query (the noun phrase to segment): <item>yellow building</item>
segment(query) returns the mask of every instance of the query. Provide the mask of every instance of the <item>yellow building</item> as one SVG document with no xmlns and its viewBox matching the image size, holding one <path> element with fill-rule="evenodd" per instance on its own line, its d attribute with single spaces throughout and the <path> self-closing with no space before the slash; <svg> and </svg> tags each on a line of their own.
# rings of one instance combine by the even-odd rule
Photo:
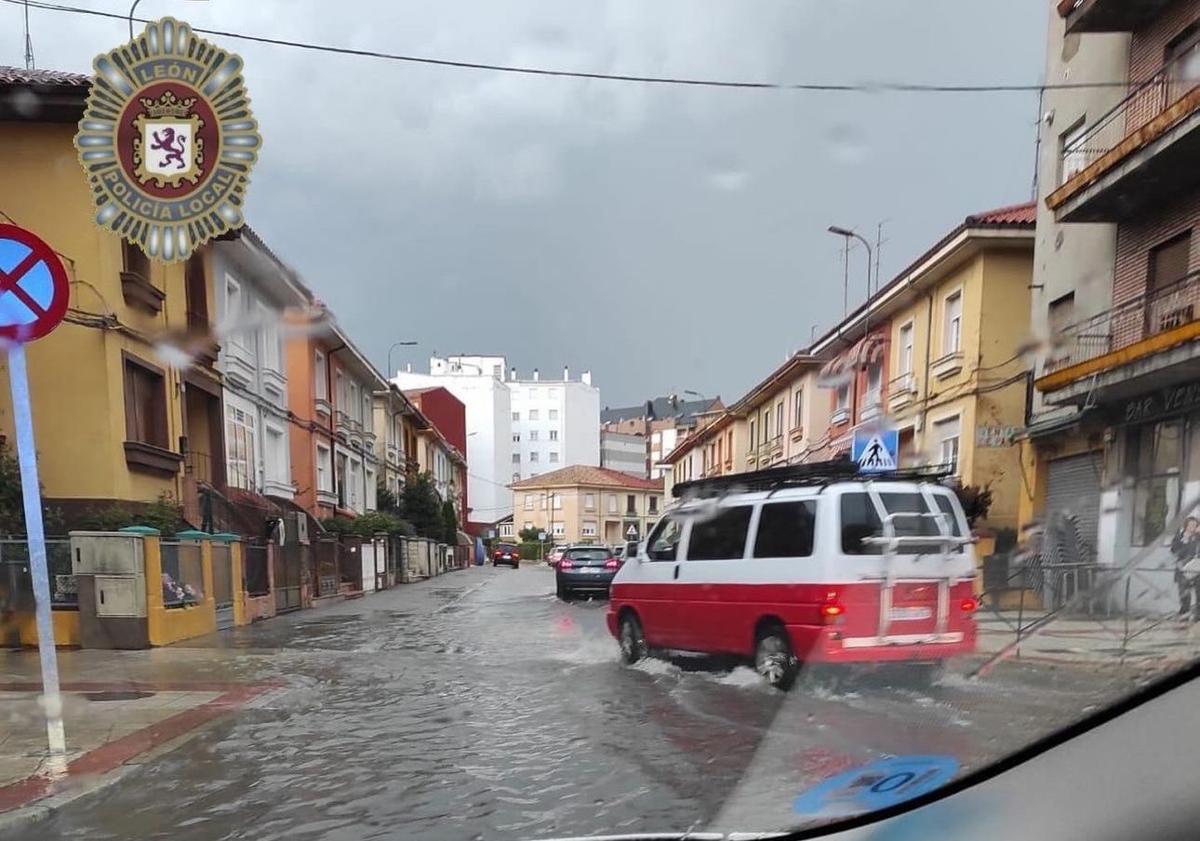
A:
<svg viewBox="0 0 1200 841">
<path fill-rule="evenodd" d="M 213 369 L 215 349 L 201 346 L 195 363 L 186 370 L 174 370 L 156 349 L 155 341 L 166 332 L 205 331 L 212 311 L 207 250 L 203 250 L 186 263 L 160 265 L 94 224 L 89 187 L 71 142 L 88 93 L 88 77 L 73 74 L 0 68 L 0 218 L 31 230 L 62 255 L 71 285 L 69 319 L 50 335 L 29 345 L 28 359 L 41 480 L 48 503 L 61 509 L 70 524 L 74 516 L 113 501 L 152 502 L 165 493 L 196 508 L 195 477 L 187 467 L 189 446 L 203 453 L 222 453 L 220 380 Z M 13 423 L 7 367 L 0 359 L 0 431 L 12 441 Z"/>
<path fill-rule="evenodd" d="M 547 534 L 547 539 L 555 543 L 601 543 L 612 546 L 634 539 L 644 538 L 663 510 L 663 481 L 646 479 L 606 468 L 574 465 L 513 483 L 514 505 L 514 532 L 532 528 Z"/>
<path fill-rule="evenodd" d="M 883 391 L 887 421 L 901 431 L 901 464 L 944 464 L 965 484 L 990 488 L 993 499 L 985 525 L 995 528 L 1015 528 L 1022 486 L 1019 448 L 1013 441 L 1025 424 L 1028 376 L 1020 350 L 1027 340 L 1034 239 L 1034 206 L 1023 205 L 969 217 L 878 294 L 871 311 L 890 322 L 888 369 L 891 376 Z"/>
</svg>

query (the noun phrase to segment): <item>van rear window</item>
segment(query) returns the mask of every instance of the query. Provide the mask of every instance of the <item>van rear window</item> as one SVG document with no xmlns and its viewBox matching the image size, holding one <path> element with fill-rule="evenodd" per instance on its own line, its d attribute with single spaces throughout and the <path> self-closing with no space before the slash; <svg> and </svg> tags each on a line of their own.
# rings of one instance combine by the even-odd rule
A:
<svg viewBox="0 0 1200 841">
<path fill-rule="evenodd" d="M 688 560 L 716 560 L 739 559 L 743 557 L 752 508 L 747 505 L 723 509 L 715 516 L 709 519 L 693 521 L 687 552 Z"/>
<path fill-rule="evenodd" d="M 815 504 L 812 500 L 764 504 L 761 510 L 754 549 L 754 558 L 807 557 L 812 555 L 814 539 Z"/>
<path fill-rule="evenodd" d="M 841 496 L 842 532 L 842 549 L 845 554 L 880 554 L 883 550 L 880 545 L 864 543 L 863 538 L 883 536 L 882 524 L 867 493 L 848 493 Z M 940 533 L 936 518 L 928 516 L 907 516 L 932 514 L 921 492 L 884 492 L 879 494 L 887 513 L 900 515 L 891 520 L 897 536 L 924 536 L 937 537 Z M 934 493 L 939 513 L 950 514 L 952 535 L 961 536 L 958 521 L 949 498 L 942 494 Z M 904 548 L 904 554 L 924 554 L 942 551 L 942 545 L 935 541 L 925 545 L 909 545 Z"/>
</svg>

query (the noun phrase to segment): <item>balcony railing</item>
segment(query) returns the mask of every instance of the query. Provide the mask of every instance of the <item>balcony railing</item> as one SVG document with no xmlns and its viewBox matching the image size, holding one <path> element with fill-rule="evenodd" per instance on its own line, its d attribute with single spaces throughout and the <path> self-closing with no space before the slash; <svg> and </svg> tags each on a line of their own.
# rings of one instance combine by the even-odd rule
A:
<svg viewBox="0 0 1200 841">
<path fill-rule="evenodd" d="M 1132 86 L 1127 96 L 1089 127 L 1085 133 L 1063 148 L 1063 164 L 1072 168 L 1064 174 L 1072 178 L 1117 147 L 1122 141 L 1139 131 L 1199 84 L 1194 78 L 1176 78 L 1189 54 L 1184 54 L 1165 64 L 1149 78 Z"/>
<path fill-rule="evenodd" d="M 1200 272 L 1196 272 L 1173 284 L 1144 294 L 1088 319 L 1065 328 L 1045 364 L 1044 371 L 1049 374 L 1127 347 L 1139 341 L 1195 321 L 1200 310 Z"/>
</svg>

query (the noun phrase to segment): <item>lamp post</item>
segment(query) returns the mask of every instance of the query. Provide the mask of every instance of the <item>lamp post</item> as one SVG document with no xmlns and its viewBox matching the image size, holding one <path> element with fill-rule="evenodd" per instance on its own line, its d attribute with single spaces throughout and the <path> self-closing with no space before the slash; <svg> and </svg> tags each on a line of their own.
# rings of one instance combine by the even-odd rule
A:
<svg viewBox="0 0 1200 841">
<path fill-rule="evenodd" d="M 389 347 L 388 356 L 388 364 L 387 377 L 390 381 L 394 373 L 391 364 L 393 350 L 398 347 L 415 346 L 419 343 L 415 341 L 399 341 L 394 343 Z"/>
<path fill-rule="evenodd" d="M 141 0 L 134 0 L 131 6 L 128 16 L 129 38 L 131 42 L 134 37 L 133 22 L 133 18 L 135 11 Z M 192 2 L 205 2 L 205 0 L 189 0 Z"/>
<path fill-rule="evenodd" d="M 864 245 L 867 251 L 867 269 L 866 302 L 864 306 L 864 337 L 869 333 L 869 302 L 871 295 L 871 268 L 873 256 L 873 250 L 871 244 L 863 237 L 852 230 L 831 224 L 827 230 L 831 233 L 842 237 L 848 242 L 850 238 L 856 239 Z"/>
</svg>

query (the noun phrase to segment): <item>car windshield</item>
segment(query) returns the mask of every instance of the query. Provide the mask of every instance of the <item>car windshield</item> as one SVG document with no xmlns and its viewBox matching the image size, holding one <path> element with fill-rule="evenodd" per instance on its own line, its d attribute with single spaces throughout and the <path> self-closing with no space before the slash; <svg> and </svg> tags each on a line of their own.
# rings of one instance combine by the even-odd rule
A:
<svg viewBox="0 0 1200 841">
<path fill-rule="evenodd" d="M 610 553 L 602 549 L 571 549 L 566 551 L 565 557 L 572 560 L 587 561 L 604 561 L 611 557 Z"/>
<path fill-rule="evenodd" d="M 962 789 L 1119 710 L 1137 693 L 1183 680 L 1200 655 L 1200 0 L 515 0 L 418 2 L 281 0 L 0 0 L 0 742 L 0 839 L 466 839 L 811 833 Z"/>
</svg>

